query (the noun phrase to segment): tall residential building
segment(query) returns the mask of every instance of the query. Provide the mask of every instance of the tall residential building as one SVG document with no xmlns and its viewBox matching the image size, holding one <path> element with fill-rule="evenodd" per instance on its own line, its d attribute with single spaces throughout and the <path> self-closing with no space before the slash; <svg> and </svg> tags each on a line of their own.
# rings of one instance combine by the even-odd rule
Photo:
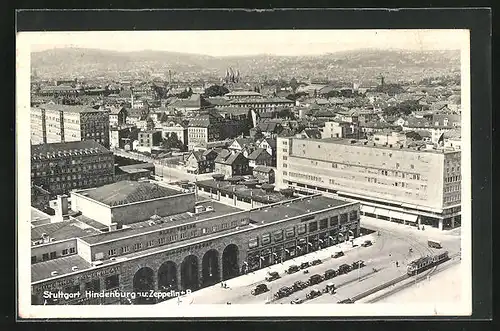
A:
<svg viewBox="0 0 500 331">
<path fill-rule="evenodd" d="M 37 144 L 89 140 L 93 140 L 108 148 L 109 146 L 109 110 L 98 110 L 84 106 L 72 106 L 56 104 L 46 104 L 31 108 L 31 140 L 32 144 Z"/>
<path fill-rule="evenodd" d="M 382 146 L 372 143 L 337 138 L 319 139 L 278 138 L 277 147 L 277 162 L 276 187 L 291 187 L 300 192 L 323 192 L 327 195 L 358 201 L 362 204 L 361 212 L 364 216 L 394 221 L 407 224 L 426 224 L 443 228 L 453 227 L 460 223 L 461 203 L 461 152 L 453 149 L 425 149 L 393 145 Z"/>
<path fill-rule="evenodd" d="M 54 143 L 35 145 L 31 145 L 31 176 L 32 184 L 41 187 L 52 195 L 63 194 L 67 193 L 71 190 L 76 189 L 95 187 L 114 182 L 114 157 L 113 153 L 94 141 L 89 140 L 87 141 L 81 141 L 61 143 Z"/>
</svg>

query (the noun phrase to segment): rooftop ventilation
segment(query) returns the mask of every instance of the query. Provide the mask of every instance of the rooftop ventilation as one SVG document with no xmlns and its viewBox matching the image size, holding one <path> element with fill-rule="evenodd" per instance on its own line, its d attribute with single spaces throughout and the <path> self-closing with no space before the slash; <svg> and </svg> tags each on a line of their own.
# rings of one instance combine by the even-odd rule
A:
<svg viewBox="0 0 500 331">
<path fill-rule="evenodd" d="M 73 266 L 72 269 L 72 271 L 77 271 L 79 269 L 78 266 Z"/>
<path fill-rule="evenodd" d="M 52 271 L 51 274 L 51 276 L 57 276 L 59 274 L 58 271 Z"/>
</svg>

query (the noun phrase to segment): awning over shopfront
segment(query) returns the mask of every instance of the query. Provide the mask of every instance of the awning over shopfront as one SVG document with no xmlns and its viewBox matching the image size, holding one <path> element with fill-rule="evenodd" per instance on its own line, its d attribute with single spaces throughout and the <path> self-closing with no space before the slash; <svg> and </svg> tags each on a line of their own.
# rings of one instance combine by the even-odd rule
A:
<svg viewBox="0 0 500 331">
<path fill-rule="evenodd" d="M 412 222 L 417 222 L 417 215 L 413 215 L 399 212 L 395 211 L 390 211 L 389 215 L 390 215 L 391 218 L 395 218 L 401 220 Z"/>
<path fill-rule="evenodd" d="M 374 214 L 379 215 L 377 216 L 381 216 L 390 217 L 390 211 L 388 210 L 383 209 L 379 208 L 375 208 Z"/>
<path fill-rule="evenodd" d="M 375 209 L 377 208 L 370 206 L 361 205 L 360 210 L 364 213 L 376 214 L 375 213 Z"/>
</svg>

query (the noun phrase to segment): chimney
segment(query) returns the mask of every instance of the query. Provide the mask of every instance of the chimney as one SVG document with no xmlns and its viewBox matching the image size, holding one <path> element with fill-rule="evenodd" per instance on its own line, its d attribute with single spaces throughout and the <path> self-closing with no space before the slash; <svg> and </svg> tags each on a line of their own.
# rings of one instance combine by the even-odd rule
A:
<svg viewBox="0 0 500 331">
<path fill-rule="evenodd" d="M 116 231 L 117 229 L 117 223 L 111 223 L 109 226 L 109 232 Z"/>
<path fill-rule="evenodd" d="M 66 195 L 58 195 L 57 198 L 57 207 L 58 217 L 59 215 L 61 219 L 61 221 L 64 216 L 68 215 L 68 211 L 69 207 L 68 202 L 68 196 Z"/>
<path fill-rule="evenodd" d="M 44 244 L 47 243 L 51 242 L 50 241 L 50 237 L 45 233 L 42 233 L 42 240 Z"/>
</svg>

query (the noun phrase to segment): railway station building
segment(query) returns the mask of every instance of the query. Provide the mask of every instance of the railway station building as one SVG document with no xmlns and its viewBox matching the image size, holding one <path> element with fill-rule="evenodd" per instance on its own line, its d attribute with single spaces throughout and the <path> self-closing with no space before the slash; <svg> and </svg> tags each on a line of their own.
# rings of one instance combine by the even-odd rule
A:
<svg viewBox="0 0 500 331">
<path fill-rule="evenodd" d="M 70 216 L 60 223 L 43 224 L 32 228 L 32 263 L 31 268 L 32 304 L 130 304 L 153 303 L 157 301 L 138 297 L 132 300 L 126 297 L 126 293 L 142 291 L 192 291 L 329 246 L 359 235 L 359 203 L 344 201 L 317 195 L 295 198 L 244 210 L 198 196 L 196 192 L 179 191 L 148 182 L 130 182 L 124 181 L 97 188 L 78 191 L 71 193 L 71 210 L 59 212 Z M 90 291 L 107 293 L 114 292 L 123 293 L 121 297 L 89 297 L 83 294 Z M 46 299 L 46 293 L 82 293 L 66 298 Z M 61 203 L 62 209 L 69 204 Z"/>
</svg>

